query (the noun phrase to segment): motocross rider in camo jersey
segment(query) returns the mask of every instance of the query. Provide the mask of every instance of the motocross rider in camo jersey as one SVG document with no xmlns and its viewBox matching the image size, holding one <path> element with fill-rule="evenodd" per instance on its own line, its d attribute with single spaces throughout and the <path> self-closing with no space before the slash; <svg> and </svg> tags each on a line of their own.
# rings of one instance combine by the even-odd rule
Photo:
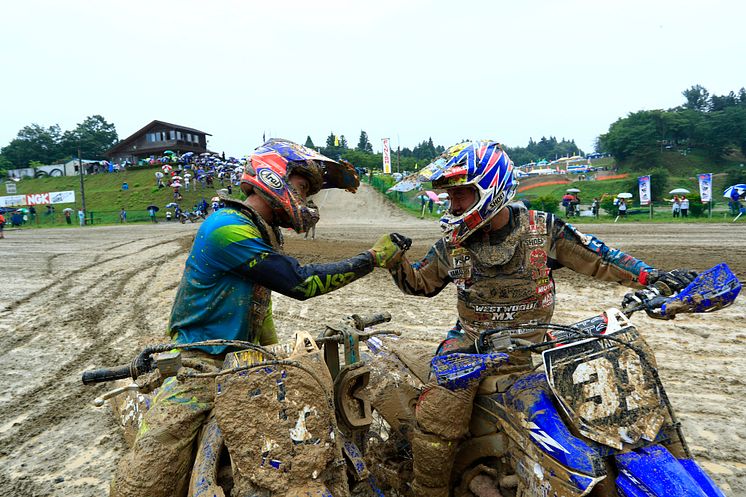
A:
<svg viewBox="0 0 746 497">
<path fill-rule="evenodd" d="M 250 341 L 263 345 L 277 343 L 271 310 L 270 291 L 276 291 L 300 301 L 335 290 L 369 273 L 376 267 L 384 267 L 399 250 L 388 235 L 383 236 L 371 249 L 354 257 L 333 263 L 301 265 L 297 260 L 282 253 L 282 239 L 278 227 L 289 227 L 300 233 L 305 232 L 319 220 L 318 212 L 306 206 L 306 197 L 326 188 L 342 188 L 354 192 L 360 183 L 351 165 L 339 163 L 295 143 L 274 139 L 256 149 L 246 167 L 240 184 L 248 198 L 243 202 L 225 199 L 226 206 L 208 217 L 197 232 L 173 306 L 170 323 L 170 334 L 176 344 L 213 339 L 228 339 Z M 111 488 L 111 496 L 186 496 L 193 459 L 194 440 L 213 405 L 214 382 L 206 379 L 192 379 L 183 383 L 172 377 L 164 382 L 144 416 L 134 447 L 121 461 Z M 198 369 L 221 368 L 227 347 L 220 346 L 183 351 L 182 357 Z"/>
<path fill-rule="evenodd" d="M 550 323 L 555 305 L 555 287 L 552 271 L 564 267 L 594 278 L 639 288 L 657 281 L 675 291 L 682 289 L 697 275 L 692 271 L 676 270 L 669 273 L 661 272 L 621 251 L 610 248 L 597 238 L 584 234 L 550 213 L 529 210 L 521 203 L 511 203 L 517 186 L 512 163 L 498 143 L 489 141 L 458 144 L 447 150 L 440 159 L 446 163 L 433 179 L 433 187 L 447 190 L 452 205 L 440 222 L 445 236 L 436 242 L 421 262 L 409 263 L 402 253 L 394 255 L 388 267 L 398 287 L 407 294 L 433 297 L 452 281 L 456 285 L 458 321 L 436 353 L 440 354 L 472 344 L 481 331 L 515 324 Z M 449 496 L 448 484 L 457 442 L 467 433 L 476 384 L 469 391 L 451 392 L 431 381 L 423 390 L 416 409 L 417 428 L 413 440 L 414 472 L 413 491 L 416 496 Z M 521 371 L 530 365 L 530 358 L 526 355 L 512 354 L 509 366 L 499 371 Z M 543 329 L 528 329 L 512 335 L 535 342 L 543 340 Z M 447 419 L 448 427 L 444 427 L 444 403 L 458 403 L 456 419 Z"/>
</svg>

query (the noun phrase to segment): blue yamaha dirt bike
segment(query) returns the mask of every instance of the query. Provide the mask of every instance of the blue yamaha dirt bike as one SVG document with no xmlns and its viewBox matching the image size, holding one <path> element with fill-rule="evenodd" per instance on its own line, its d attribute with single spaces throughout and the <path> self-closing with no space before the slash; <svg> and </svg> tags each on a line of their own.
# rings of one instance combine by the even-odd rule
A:
<svg viewBox="0 0 746 497">
<path fill-rule="evenodd" d="M 520 326 L 483 332 L 472 347 L 432 359 L 429 368 L 423 368 L 423 358 L 412 359 L 400 340 L 375 337 L 367 342 L 372 351 L 370 399 L 374 410 L 379 443 L 368 445 L 369 468 L 386 495 L 409 495 L 411 476 L 411 433 L 415 424 L 414 405 L 427 376 L 455 391 L 471 381 L 479 381 L 468 436 L 459 446 L 450 485 L 454 495 L 521 497 L 573 496 L 668 497 L 704 497 L 725 495 L 692 457 L 659 376 L 654 355 L 628 316 L 640 310 L 657 319 L 673 319 L 677 314 L 711 312 L 732 304 L 742 285 L 724 263 L 701 273 L 692 284 L 675 296 L 665 297 L 653 286 L 626 299 L 621 311 L 613 308 L 600 315 L 569 326 L 549 324 Z M 542 361 L 532 372 L 501 374 L 499 366 L 507 361 L 507 353 L 540 352 Z M 535 344 L 510 337 L 511 328 L 546 328 L 547 341 Z"/>
</svg>

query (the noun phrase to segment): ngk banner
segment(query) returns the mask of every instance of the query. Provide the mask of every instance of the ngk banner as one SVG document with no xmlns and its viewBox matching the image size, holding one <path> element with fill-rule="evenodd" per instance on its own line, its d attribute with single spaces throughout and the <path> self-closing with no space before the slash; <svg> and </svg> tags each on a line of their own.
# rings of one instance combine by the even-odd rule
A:
<svg viewBox="0 0 746 497">
<path fill-rule="evenodd" d="M 712 173 L 698 174 L 699 182 L 700 196 L 703 203 L 712 201 Z"/>
<path fill-rule="evenodd" d="M 56 192 L 36 193 L 21 195 L 4 196 L 0 198 L 0 207 L 9 207 L 26 205 L 30 206 L 37 205 L 62 204 L 75 203 L 75 191 L 64 191 L 62 192 Z"/>
<path fill-rule="evenodd" d="M 640 206 L 649 205 L 651 201 L 650 176 L 643 176 L 638 178 L 639 189 L 640 201 Z"/>
<path fill-rule="evenodd" d="M 390 153 L 389 138 L 383 138 L 383 172 L 386 174 L 391 174 L 391 162 Z"/>
</svg>

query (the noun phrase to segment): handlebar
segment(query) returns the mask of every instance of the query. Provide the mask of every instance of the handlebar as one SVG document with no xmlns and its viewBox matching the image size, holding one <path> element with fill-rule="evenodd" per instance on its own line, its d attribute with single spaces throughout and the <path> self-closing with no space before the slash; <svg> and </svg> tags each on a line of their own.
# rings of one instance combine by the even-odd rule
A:
<svg viewBox="0 0 746 497">
<path fill-rule="evenodd" d="M 392 318 L 391 314 L 388 312 L 383 312 L 379 313 L 375 313 L 370 315 L 365 315 L 361 316 L 356 314 L 351 316 L 354 322 L 357 329 L 362 331 L 366 328 L 370 327 L 387 322 L 390 322 Z"/>
<path fill-rule="evenodd" d="M 253 343 L 235 340 L 209 340 L 185 344 L 163 344 L 146 347 L 140 352 L 130 364 L 84 371 L 82 375 L 82 384 L 87 385 L 129 378 L 135 379 L 144 374 L 154 370 L 157 366 L 156 362 L 151 356 L 156 353 L 165 352 L 174 348 L 192 348 L 200 346 L 227 346 L 257 349 L 261 349 L 271 357 L 276 357 L 274 354 Z M 345 326 L 349 328 L 354 327 L 358 332 L 359 339 L 363 341 L 373 336 L 393 332 L 380 330 L 364 332 L 365 329 L 382 323 L 388 322 L 393 318 L 389 312 L 382 312 L 366 315 L 353 315 L 347 318 L 339 330 L 333 327 L 327 327 L 327 335 L 315 339 L 318 345 L 327 342 L 342 342 L 344 336 L 341 332 Z"/>
<path fill-rule="evenodd" d="M 742 285 L 724 262 L 700 273 L 688 286 L 672 296 L 664 296 L 656 286 L 649 286 L 642 290 L 625 295 L 622 305 L 622 313 L 627 317 L 643 309 L 650 317 L 658 319 L 672 319 L 678 314 L 712 312 L 731 305 L 740 291 Z M 606 331 L 605 313 L 569 326 L 550 324 L 525 324 L 482 331 L 473 344 L 450 352 L 474 353 L 489 350 L 529 350 L 536 351 L 548 346 L 562 343 L 571 338 L 586 338 L 601 335 Z M 488 343 L 488 337 L 503 332 L 528 328 L 535 328 L 558 331 L 549 341 L 533 344 L 522 344 L 520 340 L 507 336 L 492 344 Z"/>
<path fill-rule="evenodd" d="M 86 371 L 82 375 L 82 380 L 83 384 L 88 385 L 96 383 L 106 382 L 115 380 L 128 378 L 132 377 L 131 364 L 127 364 L 110 368 L 104 368 Z"/>
</svg>

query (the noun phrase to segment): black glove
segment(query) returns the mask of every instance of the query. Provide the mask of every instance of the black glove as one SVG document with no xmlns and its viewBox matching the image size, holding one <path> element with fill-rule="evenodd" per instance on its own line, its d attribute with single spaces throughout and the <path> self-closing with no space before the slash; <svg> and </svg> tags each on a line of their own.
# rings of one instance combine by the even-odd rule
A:
<svg viewBox="0 0 746 497">
<path fill-rule="evenodd" d="M 662 295 L 669 296 L 682 290 L 692 283 L 699 274 L 695 271 L 688 269 L 679 268 L 666 272 L 660 272 L 657 270 L 651 272 L 651 281 L 655 287 L 659 289 Z"/>
<path fill-rule="evenodd" d="M 410 249 L 412 244 L 412 240 L 405 236 L 398 233 L 392 233 L 389 235 L 391 239 L 402 251 L 406 251 Z"/>
</svg>

